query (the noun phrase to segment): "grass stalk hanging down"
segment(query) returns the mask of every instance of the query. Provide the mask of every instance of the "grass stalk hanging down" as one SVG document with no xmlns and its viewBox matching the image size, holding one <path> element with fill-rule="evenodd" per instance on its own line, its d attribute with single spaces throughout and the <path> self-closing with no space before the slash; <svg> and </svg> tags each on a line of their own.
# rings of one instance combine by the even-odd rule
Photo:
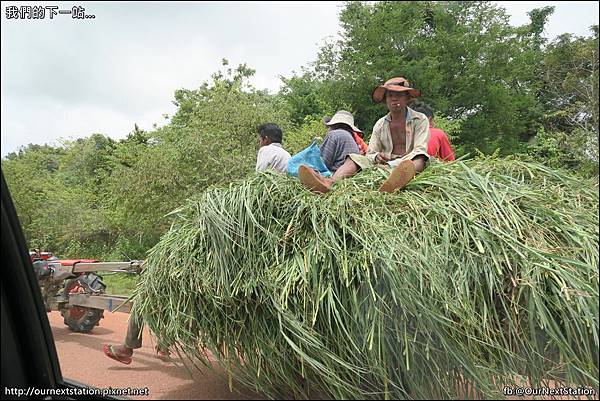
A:
<svg viewBox="0 0 600 401">
<path fill-rule="evenodd" d="M 331 193 L 319 196 L 303 188 L 297 180 L 272 173 L 263 173 L 224 188 L 213 188 L 195 197 L 175 213 L 176 222 L 149 253 L 145 270 L 135 292 L 135 312 L 142 316 L 161 343 L 173 344 L 190 358 L 209 364 L 204 349 L 210 350 L 228 372 L 240 382 L 270 397 L 383 398 L 462 398 L 469 387 L 484 397 L 502 397 L 502 387 L 528 381 L 534 387 L 543 387 L 549 379 L 566 385 L 598 387 L 598 283 L 598 181 L 588 181 L 536 164 L 514 159 L 483 159 L 432 165 L 398 194 L 381 194 L 376 191 L 386 175 L 380 171 L 364 172 L 335 185 Z"/>
</svg>

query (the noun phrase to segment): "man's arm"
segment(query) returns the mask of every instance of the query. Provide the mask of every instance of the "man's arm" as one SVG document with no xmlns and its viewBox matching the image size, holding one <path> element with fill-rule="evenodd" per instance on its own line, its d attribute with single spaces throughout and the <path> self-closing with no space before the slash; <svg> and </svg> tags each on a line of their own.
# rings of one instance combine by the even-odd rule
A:
<svg viewBox="0 0 600 401">
<path fill-rule="evenodd" d="M 428 152 L 427 154 L 429 139 L 430 139 L 429 122 L 426 118 L 418 121 L 415 125 L 414 140 L 413 155 L 412 160 L 415 165 L 415 170 L 419 172 L 423 171 L 425 167 L 425 164 L 429 157 Z"/>
<path fill-rule="evenodd" d="M 366 156 L 374 162 L 375 162 L 378 153 L 383 151 L 382 147 L 381 136 L 382 128 L 383 124 L 380 124 L 381 120 L 375 124 L 369 143 Z"/>
<path fill-rule="evenodd" d="M 425 155 L 419 154 L 412 159 L 412 161 L 415 167 L 415 170 L 418 174 L 418 172 L 422 172 L 425 168 L 425 164 L 427 160 L 427 158 Z"/>
</svg>

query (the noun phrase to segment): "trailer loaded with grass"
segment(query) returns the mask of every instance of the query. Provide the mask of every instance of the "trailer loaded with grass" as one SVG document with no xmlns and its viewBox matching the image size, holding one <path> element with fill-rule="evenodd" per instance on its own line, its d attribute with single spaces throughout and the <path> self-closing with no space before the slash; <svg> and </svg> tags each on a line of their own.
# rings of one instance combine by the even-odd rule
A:
<svg viewBox="0 0 600 401">
<path fill-rule="evenodd" d="M 171 344 L 193 361 L 210 365 L 205 350 L 210 350 L 234 379 L 269 397 L 382 398 L 457 398 L 472 390 L 482 397 L 502 396 L 503 386 L 526 383 L 542 388 L 549 379 L 567 385 L 598 387 L 598 285 L 598 180 L 588 180 L 515 158 L 471 160 L 432 165 L 395 195 L 376 192 L 387 173 L 375 169 L 338 183 L 330 194 L 314 195 L 289 176 L 266 173 L 197 195 L 176 211 L 173 225 L 148 255 L 146 266 L 134 295 L 134 313 L 141 316 L 162 343 Z"/>
</svg>

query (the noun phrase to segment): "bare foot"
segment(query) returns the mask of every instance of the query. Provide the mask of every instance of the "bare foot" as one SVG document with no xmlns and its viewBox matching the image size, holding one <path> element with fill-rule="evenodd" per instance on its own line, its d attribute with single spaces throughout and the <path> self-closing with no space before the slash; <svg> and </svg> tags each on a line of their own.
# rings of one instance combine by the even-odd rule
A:
<svg viewBox="0 0 600 401">
<path fill-rule="evenodd" d="M 415 168 L 413 162 L 409 160 L 405 160 L 393 169 L 390 175 L 382 185 L 379 189 L 379 192 L 393 193 L 395 191 L 402 188 L 410 182 L 414 178 L 415 174 Z"/>
<path fill-rule="evenodd" d="M 299 168 L 299 178 L 303 185 L 307 188 L 315 192 L 320 193 L 326 193 L 330 191 L 333 183 L 334 182 L 330 179 L 323 177 L 317 172 L 313 169 L 302 164 Z"/>
</svg>

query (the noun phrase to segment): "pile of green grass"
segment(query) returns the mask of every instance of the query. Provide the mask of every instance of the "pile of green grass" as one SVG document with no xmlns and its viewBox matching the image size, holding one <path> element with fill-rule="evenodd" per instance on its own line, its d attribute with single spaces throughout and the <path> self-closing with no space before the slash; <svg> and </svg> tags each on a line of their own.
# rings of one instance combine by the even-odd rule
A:
<svg viewBox="0 0 600 401">
<path fill-rule="evenodd" d="M 163 344 L 174 344 L 182 354 L 209 365 L 204 349 L 210 350 L 233 378 L 270 397 L 385 398 L 454 398 L 464 396 L 466 387 L 485 397 L 502 396 L 502 387 L 526 380 L 534 386 L 543 386 L 546 380 L 598 388 L 598 284 L 598 180 L 588 181 L 533 163 L 511 159 L 484 159 L 432 165 L 400 192 L 382 195 L 376 191 L 387 174 L 381 171 L 364 172 L 335 185 L 331 194 L 316 195 L 303 188 L 296 179 L 266 172 L 242 182 L 204 192 L 177 211 L 173 227 L 149 253 L 145 271 L 135 292 L 136 310 Z"/>
</svg>

